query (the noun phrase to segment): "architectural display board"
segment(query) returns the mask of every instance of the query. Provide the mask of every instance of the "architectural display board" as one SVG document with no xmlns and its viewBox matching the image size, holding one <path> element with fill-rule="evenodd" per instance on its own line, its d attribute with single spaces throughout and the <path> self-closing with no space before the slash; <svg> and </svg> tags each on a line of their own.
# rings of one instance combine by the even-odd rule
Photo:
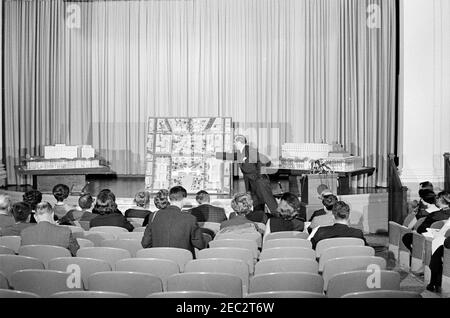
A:
<svg viewBox="0 0 450 318">
<path fill-rule="evenodd" d="M 232 122 L 231 118 L 208 117 L 202 118 L 164 118 L 150 117 L 148 123 L 147 149 L 146 160 L 146 176 L 145 181 L 147 190 L 154 193 L 162 189 L 166 189 L 178 185 L 185 187 L 189 194 L 194 194 L 200 190 L 205 190 L 212 194 L 231 194 L 232 174 L 231 163 L 222 161 L 215 158 L 216 152 L 233 152 L 233 141 Z"/>
</svg>

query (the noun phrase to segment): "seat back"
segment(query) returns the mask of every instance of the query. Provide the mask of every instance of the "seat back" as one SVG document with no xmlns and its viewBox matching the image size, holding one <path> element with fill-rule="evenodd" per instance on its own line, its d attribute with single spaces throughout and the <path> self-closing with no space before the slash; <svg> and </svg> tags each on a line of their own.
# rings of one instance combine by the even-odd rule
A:
<svg viewBox="0 0 450 318">
<path fill-rule="evenodd" d="M 146 227 L 136 227 L 138 228 L 134 228 L 133 232 L 145 232 Z"/>
<path fill-rule="evenodd" d="M 118 239 L 133 239 L 141 241 L 143 237 L 144 232 L 126 232 L 122 233 L 118 233 L 117 236 Z"/>
<path fill-rule="evenodd" d="M 115 268 L 116 271 L 129 272 L 138 272 L 150 274 L 154 275 L 160 278 L 163 284 L 164 291 L 166 290 L 167 282 L 168 277 L 175 274 L 179 274 L 179 268 L 178 264 L 171 260 L 165 259 L 143 258 L 130 258 L 126 259 L 123 259 L 117 262 Z"/>
<path fill-rule="evenodd" d="M 142 298 L 152 293 L 158 292 L 162 292 L 162 282 L 160 278 L 154 275 L 144 273 L 130 272 L 120 272 L 117 271 L 113 272 L 101 272 L 90 275 L 88 279 L 89 290 L 94 291 L 100 291 L 115 292 L 127 294 L 134 298 Z"/>
<path fill-rule="evenodd" d="M 221 293 L 233 298 L 242 298 L 242 282 L 241 278 L 235 275 L 222 273 L 182 273 L 180 274 L 176 274 L 169 277 L 167 283 L 167 291 L 204 291 Z"/>
<path fill-rule="evenodd" d="M 120 233 L 128 232 L 128 230 L 122 227 L 114 226 L 97 226 L 95 227 L 91 227 L 89 230 L 90 233 L 92 231 L 97 232 L 110 233 L 116 235 Z"/>
<path fill-rule="evenodd" d="M 249 268 L 249 273 L 252 274 L 254 273 L 254 260 L 252 251 L 247 249 L 230 247 L 224 247 L 222 248 L 209 248 L 200 250 L 197 255 L 197 259 L 224 258 L 236 259 L 241 260 L 248 264 Z"/>
<path fill-rule="evenodd" d="M 380 257 L 372 256 L 354 256 L 350 257 L 344 257 L 331 259 L 327 261 L 324 265 L 323 275 L 324 281 L 324 290 L 327 291 L 328 282 L 332 276 L 342 273 L 351 271 L 364 270 L 369 270 L 372 272 L 375 270 L 384 270 L 386 267 L 386 260 Z"/>
<path fill-rule="evenodd" d="M 89 231 L 90 227 L 90 221 L 77 221 L 82 229 L 85 231 Z"/>
<path fill-rule="evenodd" d="M 37 270 L 29 269 L 27 270 L 21 270 L 12 274 L 10 281 L 11 286 L 16 290 L 31 292 L 43 297 L 48 297 L 57 292 L 71 290 L 67 283 L 70 273 L 50 270 Z"/>
<path fill-rule="evenodd" d="M 115 268 L 116 262 L 122 259 L 131 258 L 130 252 L 124 249 L 107 247 L 92 247 L 88 248 L 83 248 L 77 251 L 77 257 L 91 258 L 103 260 L 107 262 L 111 265 L 111 268 Z"/>
<path fill-rule="evenodd" d="M 308 234 L 308 233 L 296 231 L 282 231 L 278 232 L 275 232 L 267 234 L 264 239 L 266 241 L 274 239 L 293 238 L 307 239 L 309 235 Z"/>
<path fill-rule="evenodd" d="M 255 275 L 250 280 L 249 293 L 279 291 L 303 291 L 319 293 L 323 293 L 323 279 L 319 274 L 286 272 L 284 273 L 274 273 Z"/>
<path fill-rule="evenodd" d="M 0 289 L 8 289 L 9 287 L 9 283 L 7 278 L 4 274 L 0 272 Z"/>
<path fill-rule="evenodd" d="M 257 259 L 259 254 L 258 247 L 255 241 L 254 240 L 242 239 L 222 239 L 218 240 L 213 240 L 209 242 L 209 247 L 211 248 L 230 247 L 245 248 L 250 250 L 253 254 L 254 259 Z"/>
<path fill-rule="evenodd" d="M 89 247 L 95 247 L 94 242 L 91 241 L 91 240 L 83 238 L 77 238 L 77 241 L 80 247 L 80 248 Z"/>
<path fill-rule="evenodd" d="M 173 291 L 171 292 L 166 292 L 154 293 L 147 296 L 146 298 L 229 298 L 228 296 L 224 294 L 204 291 Z"/>
<path fill-rule="evenodd" d="M 255 241 L 259 249 L 262 245 L 262 236 L 259 232 L 255 232 L 253 233 L 238 233 L 240 234 L 234 233 L 219 233 L 215 236 L 214 240 L 229 239 L 246 239 Z"/>
<path fill-rule="evenodd" d="M 136 254 L 136 258 L 153 258 L 166 259 L 171 260 L 177 263 L 180 269 L 180 272 L 184 272 L 185 265 L 194 258 L 191 252 L 185 249 L 168 247 L 153 247 L 139 250 Z"/>
<path fill-rule="evenodd" d="M 104 272 L 112 270 L 111 266 L 107 261 L 98 259 L 78 257 L 62 257 L 50 260 L 48 264 L 48 269 L 53 270 L 65 272 L 69 272 L 74 269 L 73 265 L 77 265 L 79 267 L 82 281 L 84 286 L 84 289 L 88 289 L 88 277 L 92 274 L 99 272 Z"/>
<path fill-rule="evenodd" d="M 423 217 L 418 220 L 417 221 L 413 227 L 413 230 L 417 230 L 422 224 L 425 220 L 427 218 Z"/>
<path fill-rule="evenodd" d="M 445 225 L 446 221 L 442 220 L 441 221 L 437 221 L 431 224 L 430 228 L 435 229 L 440 229 Z"/>
<path fill-rule="evenodd" d="M 9 280 L 12 274 L 17 271 L 21 270 L 30 269 L 38 269 L 42 270 L 45 268 L 43 262 L 38 259 L 31 257 L 22 256 L 16 255 L 0 255 L 0 270 Z"/>
<path fill-rule="evenodd" d="M 19 236 L 3 236 L 1 237 L 0 238 L 0 246 L 4 246 L 12 250 L 16 253 L 18 253 L 18 251 L 21 245 L 21 237 Z"/>
<path fill-rule="evenodd" d="M 323 251 L 327 249 L 332 247 L 345 246 L 364 246 L 365 244 L 363 240 L 358 238 L 346 237 L 335 238 L 325 239 L 318 242 L 316 246 L 316 254 L 317 258 L 320 258 Z"/>
<path fill-rule="evenodd" d="M 416 232 L 412 232 L 412 250 L 411 254 L 412 258 L 411 259 L 411 271 L 414 273 L 422 273 L 424 269 L 423 264 L 424 255 L 425 251 L 425 238 L 423 235 Z"/>
<path fill-rule="evenodd" d="M 26 245 L 20 247 L 18 253 L 23 256 L 33 257 L 42 261 L 45 267 L 47 268 L 49 260 L 60 257 L 70 257 L 71 255 L 68 249 L 59 246 L 43 245 Z"/>
<path fill-rule="evenodd" d="M 284 272 L 297 272 L 317 274 L 318 272 L 318 265 L 316 261 L 312 259 L 294 258 L 273 258 L 259 261 L 255 266 L 255 275 Z"/>
<path fill-rule="evenodd" d="M 40 298 L 40 296 L 34 293 L 29 292 L 12 290 L 8 289 L 0 289 L 0 299 L 7 298 Z"/>
<path fill-rule="evenodd" d="M 201 272 L 220 273 L 231 274 L 237 276 L 242 279 L 243 290 L 243 294 L 246 294 L 248 288 L 249 276 L 249 269 L 247 263 L 241 260 L 233 259 L 216 258 L 212 259 L 199 259 L 190 261 L 186 264 L 185 268 L 185 272 L 189 273 L 192 272 Z"/>
<path fill-rule="evenodd" d="M 419 292 L 401 291 L 394 291 L 390 290 L 386 291 L 385 290 L 381 290 L 379 291 L 369 291 L 350 293 L 342 296 L 341 298 L 422 298 L 422 297 Z"/>
<path fill-rule="evenodd" d="M 296 258 L 315 259 L 316 255 L 315 251 L 311 249 L 307 248 L 291 247 L 278 247 L 276 248 L 269 248 L 262 250 L 260 256 L 260 260 L 275 258 Z"/>
<path fill-rule="evenodd" d="M 375 251 L 372 247 L 368 246 L 341 246 L 329 248 L 323 251 L 320 258 L 319 263 L 319 271 L 322 272 L 325 264 L 328 260 L 335 258 L 343 257 L 358 256 L 375 256 Z"/>
<path fill-rule="evenodd" d="M 111 247 L 124 249 L 129 251 L 132 257 L 135 257 L 138 250 L 142 249 L 141 241 L 140 240 L 130 239 L 120 239 L 116 240 L 104 240 L 99 244 L 103 247 Z"/>
<path fill-rule="evenodd" d="M 100 247 L 103 240 L 110 240 L 117 239 L 117 237 L 116 235 L 112 233 L 102 232 L 90 231 L 86 231 L 84 235 L 84 238 L 89 240 L 93 242 L 95 247 Z"/>
<path fill-rule="evenodd" d="M 50 297 L 53 298 L 131 298 L 131 296 L 127 294 L 114 292 L 96 291 L 68 291 L 64 292 L 59 292 L 51 295 Z"/>
<path fill-rule="evenodd" d="M 306 292 L 304 291 L 273 291 L 271 292 L 250 293 L 245 297 L 248 298 L 326 298 L 328 297 L 321 293 Z"/>
<path fill-rule="evenodd" d="M 4 246 L 0 246 L 0 254 L 12 255 L 16 255 L 15 254 L 14 250 L 13 250 L 9 248 Z"/>
<path fill-rule="evenodd" d="M 308 239 L 288 238 L 283 238 L 281 239 L 271 239 L 264 242 L 263 246 L 263 250 L 268 248 L 283 247 L 294 247 L 307 248 L 311 249 L 312 247 L 311 241 L 307 240 Z"/>
<path fill-rule="evenodd" d="M 327 289 L 327 296 L 330 298 L 339 298 L 346 294 L 350 293 L 375 290 L 400 290 L 400 273 L 393 271 L 387 271 L 383 270 L 375 273 L 372 271 L 360 270 L 362 271 L 354 271 L 337 274 L 330 278 Z M 373 283 L 369 284 L 368 285 L 368 280 Z"/>
</svg>

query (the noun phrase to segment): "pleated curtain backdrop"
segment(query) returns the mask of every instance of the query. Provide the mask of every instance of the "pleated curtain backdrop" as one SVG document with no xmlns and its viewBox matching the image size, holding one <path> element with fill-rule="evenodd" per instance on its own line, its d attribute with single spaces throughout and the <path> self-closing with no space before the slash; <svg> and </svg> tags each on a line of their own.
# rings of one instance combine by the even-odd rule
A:
<svg viewBox="0 0 450 318">
<path fill-rule="evenodd" d="M 379 167 L 375 176 L 359 183 L 365 186 L 386 186 L 386 155 L 394 149 L 396 73 L 396 0 L 236 0 L 98 1 L 68 2 L 53 0 L 6 0 L 4 7 L 4 82 L 5 148 L 9 184 L 22 183 L 13 170 L 20 157 L 44 154 L 41 145 L 58 143 L 75 144 L 92 144 L 118 174 L 145 174 L 146 121 L 149 116 L 232 116 L 238 131 L 248 134 L 251 141 L 272 158 L 278 156 L 283 142 L 339 142 L 351 153 L 364 157 L 364 165 Z M 378 19 L 379 27 L 367 26 L 373 16 Z M 371 4 L 379 8 L 379 17 L 368 9 Z"/>
</svg>

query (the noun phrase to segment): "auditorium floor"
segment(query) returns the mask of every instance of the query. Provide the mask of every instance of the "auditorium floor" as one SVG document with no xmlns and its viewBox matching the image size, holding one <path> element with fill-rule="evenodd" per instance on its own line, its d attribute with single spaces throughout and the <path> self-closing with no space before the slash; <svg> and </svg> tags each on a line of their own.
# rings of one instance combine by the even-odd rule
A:
<svg viewBox="0 0 450 318">
<path fill-rule="evenodd" d="M 394 258 L 388 252 L 388 236 L 386 235 L 370 234 L 365 236 L 369 245 L 375 248 L 375 256 L 383 257 L 387 261 L 387 270 L 394 270 L 400 273 L 401 279 L 401 290 L 419 292 L 423 298 L 446 298 L 450 297 L 450 294 L 439 294 L 427 291 L 425 287 L 423 274 L 419 276 L 411 273 L 397 266 Z"/>
</svg>

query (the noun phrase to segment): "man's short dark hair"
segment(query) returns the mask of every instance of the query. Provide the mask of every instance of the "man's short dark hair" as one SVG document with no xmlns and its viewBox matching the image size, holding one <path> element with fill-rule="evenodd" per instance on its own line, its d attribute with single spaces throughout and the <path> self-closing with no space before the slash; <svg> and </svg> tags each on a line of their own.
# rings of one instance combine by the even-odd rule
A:
<svg viewBox="0 0 450 318">
<path fill-rule="evenodd" d="M 187 197 L 187 192 L 185 188 L 181 186 L 175 186 L 171 188 L 169 192 L 169 199 L 172 201 L 181 201 L 182 199 Z"/>
<path fill-rule="evenodd" d="M 65 200 L 69 195 L 70 190 L 68 186 L 64 184 L 57 184 L 53 189 L 53 195 L 58 202 L 61 202 Z"/>
<path fill-rule="evenodd" d="M 436 195 L 433 190 L 427 189 L 423 189 L 419 190 L 419 195 L 421 199 L 425 202 L 429 204 L 436 204 Z"/>
<path fill-rule="evenodd" d="M 83 194 L 85 195 L 81 195 L 78 201 L 78 203 L 81 209 L 89 209 L 91 208 L 94 201 L 94 200 L 90 194 Z"/>
<path fill-rule="evenodd" d="M 12 213 L 16 222 L 25 222 L 29 219 L 28 218 L 32 211 L 30 204 L 29 204 L 25 202 L 18 202 L 12 205 Z"/>
<path fill-rule="evenodd" d="M 285 202 L 295 210 L 293 211 L 300 211 L 301 205 L 300 201 L 297 196 L 289 192 L 286 192 L 285 194 L 284 192 L 280 199 Z"/>
<path fill-rule="evenodd" d="M 202 191 L 197 192 L 196 197 L 196 201 L 199 203 L 210 202 L 210 197 L 208 192 L 204 190 L 200 190 Z"/>
<path fill-rule="evenodd" d="M 36 190 L 29 190 L 31 191 L 27 191 L 23 196 L 23 201 L 31 205 L 32 210 L 34 210 L 36 209 L 36 205 L 42 201 L 42 194 L 40 191 Z"/>
<path fill-rule="evenodd" d="M 348 204 L 342 201 L 337 201 L 334 205 L 332 210 L 333 216 L 334 214 L 335 219 L 342 219 L 347 220 L 349 217 L 350 212 L 350 208 Z"/>
<path fill-rule="evenodd" d="M 236 135 L 234 139 L 234 142 L 241 142 L 243 144 L 247 144 L 247 138 L 243 135 Z"/>
<path fill-rule="evenodd" d="M 331 195 L 324 196 L 323 201 L 322 199 L 322 204 L 325 206 L 326 210 L 330 211 L 332 210 L 334 205 L 338 200 L 338 199 L 335 195 L 331 194 Z"/>
</svg>

